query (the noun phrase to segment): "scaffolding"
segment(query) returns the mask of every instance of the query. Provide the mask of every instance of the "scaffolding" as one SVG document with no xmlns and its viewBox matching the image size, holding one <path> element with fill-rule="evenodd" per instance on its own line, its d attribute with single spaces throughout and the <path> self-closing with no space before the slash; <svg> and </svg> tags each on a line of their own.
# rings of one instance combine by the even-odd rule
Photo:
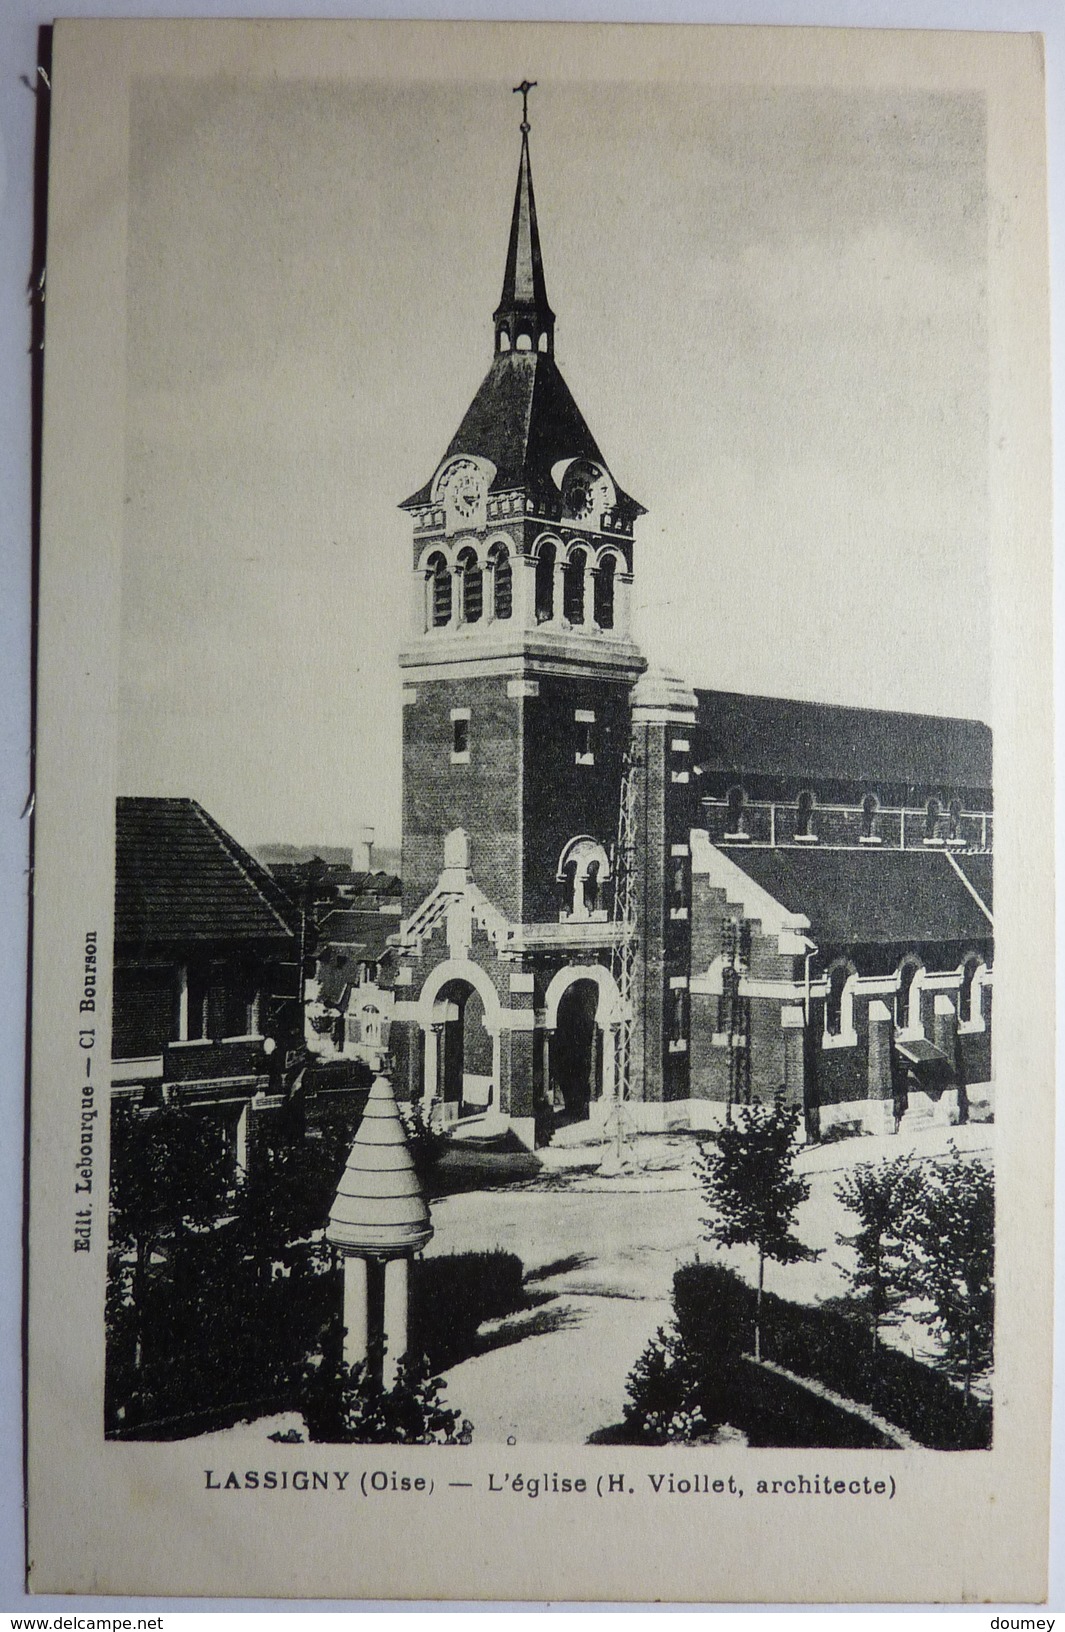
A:
<svg viewBox="0 0 1065 1632">
<path fill-rule="evenodd" d="M 722 950 L 723 954 L 721 1010 L 718 1029 L 727 1035 L 728 1084 L 726 1118 L 731 1124 L 733 1107 L 739 1105 L 749 1105 L 751 1101 L 750 1062 L 750 999 L 741 994 L 741 981 L 748 968 L 750 953 L 750 923 L 729 915 L 722 921 Z"/>
<path fill-rule="evenodd" d="M 636 859 L 636 758 L 630 750 L 624 757 L 613 862 L 614 884 L 612 918 L 614 930 L 611 954 L 611 971 L 620 995 L 613 1096 L 608 1109 L 604 1130 L 606 1149 L 599 1171 L 616 1174 L 632 1171 L 638 1161 L 631 1115 L 627 1108 L 631 1096 L 635 974 L 637 943 L 635 881 Z"/>
</svg>

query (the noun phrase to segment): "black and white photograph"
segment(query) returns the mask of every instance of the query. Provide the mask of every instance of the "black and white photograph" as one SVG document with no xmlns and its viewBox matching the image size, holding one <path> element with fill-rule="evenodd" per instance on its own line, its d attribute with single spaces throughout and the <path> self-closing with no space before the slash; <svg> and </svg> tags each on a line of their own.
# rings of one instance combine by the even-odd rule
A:
<svg viewBox="0 0 1065 1632">
<path fill-rule="evenodd" d="M 996 946 L 993 880 L 1016 891 L 1017 859 L 996 870 L 994 826 L 1016 818 L 1017 694 L 1002 677 L 1002 491 L 1004 331 L 1002 124 L 979 74 L 791 69 L 745 73 L 733 38 L 724 68 L 702 41 L 693 72 L 659 29 L 640 67 L 614 43 L 597 74 L 594 30 L 533 30 L 432 58 L 418 24 L 372 40 L 355 73 L 313 71 L 296 24 L 290 74 L 265 69 L 238 25 L 210 65 L 210 26 L 179 70 L 128 68 L 125 194 L 108 231 L 119 246 L 117 482 L 107 575 L 111 797 L 94 839 L 114 916 L 75 926 L 76 999 L 72 1254 L 95 1278 L 102 1392 L 95 1431 L 109 1458 L 183 1455 L 199 1499 L 343 1490 L 403 1448 L 449 1447 L 448 1489 L 576 1505 L 606 1477 L 660 1504 L 683 1494 L 724 1509 L 853 1489 L 883 1514 L 918 1452 L 957 1485 L 996 1479 L 1003 1316 L 996 1327 L 996 1255 L 1018 1250 L 996 1198 L 997 1143 L 1018 1144 L 1018 1072 L 1040 1070 L 1014 1019 L 996 1034 Z M 1032 1081 L 1034 1135 L 1050 1091 Z M 411 43 L 410 72 L 381 69 Z"/>
</svg>

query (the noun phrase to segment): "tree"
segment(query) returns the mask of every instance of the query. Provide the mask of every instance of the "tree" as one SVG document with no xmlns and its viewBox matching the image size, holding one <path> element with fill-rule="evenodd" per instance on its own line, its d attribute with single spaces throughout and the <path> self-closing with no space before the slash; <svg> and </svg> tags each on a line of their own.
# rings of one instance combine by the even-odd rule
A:
<svg viewBox="0 0 1065 1632">
<path fill-rule="evenodd" d="M 112 1115 L 111 1138 L 110 1233 L 112 1248 L 112 1271 L 116 1293 L 111 1306 L 132 1308 L 135 1369 L 141 1365 L 147 1284 L 153 1253 L 164 1246 L 180 1244 L 192 1230 L 215 1222 L 224 1203 L 227 1185 L 225 1152 L 219 1125 L 209 1116 L 175 1107 L 164 1107 L 147 1112 L 116 1106 Z M 124 1252 L 133 1255 L 132 1273 L 128 1282 L 121 1268 Z"/>
<path fill-rule="evenodd" d="M 705 1199 L 715 1214 L 702 1220 L 706 1240 L 725 1246 L 754 1246 L 759 1256 L 754 1328 L 754 1359 L 761 1359 L 761 1317 L 766 1259 L 788 1264 L 818 1257 L 819 1252 L 804 1245 L 793 1232 L 795 1213 L 809 1193 L 809 1181 L 795 1173 L 799 1111 L 786 1105 L 781 1089 L 770 1106 L 757 1103 L 737 1109 L 734 1122 L 711 1132 L 698 1157 L 698 1169 Z"/>
<path fill-rule="evenodd" d="M 905 1225 L 922 1187 L 922 1176 L 909 1153 L 878 1164 L 860 1163 L 836 1183 L 835 1196 L 856 1215 L 861 1228 L 854 1234 L 837 1233 L 837 1243 L 853 1247 L 857 1260 L 856 1268 L 840 1266 L 853 1292 L 863 1305 L 870 1324 L 870 1350 L 875 1359 L 882 1323 L 893 1318 L 909 1294 L 906 1273 Z"/>
<path fill-rule="evenodd" d="M 945 1368 L 960 1377 L 968 1400 L 973 1379 L 989 1367 L 993 1358 L 995 1209 L 993 1173 L 983 1162 L 965 1159 L 953 1143 L 945 1160 L 929 1165 L 907 1217 L 907 1274 L 910 1291 L 928 1306 L 920 1317 L 942 1340 Z"/>
</svg>

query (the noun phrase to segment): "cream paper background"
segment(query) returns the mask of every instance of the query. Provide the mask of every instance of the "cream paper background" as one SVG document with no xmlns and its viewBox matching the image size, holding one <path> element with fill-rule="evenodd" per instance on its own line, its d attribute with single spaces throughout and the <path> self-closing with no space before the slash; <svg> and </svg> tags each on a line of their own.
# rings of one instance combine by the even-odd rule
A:
<svg viewBox="0 0 1065 1632">
<path fill-rule="evenodd" d="M 399 25 L 66 23 L 57 30 L 53 108 L 41 585 L 30 1284 L 30 1553 L 36 1590 L 309 1596 L 899 1601 L 1037 1598 L 1045 1572 L 1048 1427 L 1052 1045 L 1049 446 L 1047 295 L 1041 62 L 1036 40 L 1017 37 L 605 28 Z M 489 1449 L 374 1452 L 356 1447 L 278 1447 L 277 1465 L 349 1468 L 431 1468 L 434 1481 L 471 1477 L 480 1490 L 439 1492 L 427 1501 L 333 1497 L 208 1496 L 197 1443 L 105 1445 L 101 1432 L 105 1231 L 98 1198 L 94 1252 L 71 1253 L 73 1097 L 81 1077 L 77 1009 L 84 930 L 98 927 L 105 968 L 109 957 L 126 421 L 125 301 L 130 91 L 137 78 L 222 75 L 253 79 L 449 80 L 497 89 L 523 75 L 549 82 L 685 83 L 981 90 L 988 116 L 992 681 L 999 838 L 996 993 L 1000 1239 L 996 1440 L 992 1453 L 621 1452 L 588 1447 L 522 1451 L 525 1472 L 626 1472 L 635 1486 L 648 1468 L 738 1473 L 750 1494 L 733 1509 L 647 1496 L 566 1505 L 482 1494 L 488 1471 L 511 1467 L 516 1454 Z M 892 1505 L 780 1506 L 749 1491 L 753 1481 L 819 1466 L 841 1476 L 860 1462 L 862 1473 L 893 1472 L 901 1491 Z M 95 1049 L 99 1083 L 109 1050 L 102 1024 Z M 383 709 L 397 682 L 378 674 Z"/>
</svg>

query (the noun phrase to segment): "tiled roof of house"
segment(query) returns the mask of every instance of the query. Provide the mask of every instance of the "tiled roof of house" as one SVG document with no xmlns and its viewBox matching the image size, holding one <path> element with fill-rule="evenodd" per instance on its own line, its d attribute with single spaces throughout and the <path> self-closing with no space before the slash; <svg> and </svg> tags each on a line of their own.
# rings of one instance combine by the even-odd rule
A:
<svg viewBox="0 0 1065 1632">
<path fill-rule="evenodd" d="M 993 926 L 943 851 L 743 848 L 727 847 L 727 857 L 788 911 L 807 915 L 811 938 L 821 946 L 934 943 L 984 943 L 993 936 Z"/>
<path fill-rule="evenodd" d="M 947 792 L 956 788 L 990 790 L 992 778 L 992 732 L 981 721 L 698 690 L 699 760 L 710 771 L 788 777 L 798 782 L 824 780 L 856 781 L 875 792 L 878 784 L 929 787 Z"/>
<path fill-rule="evenodd" d="M 348 881 L 355 894 L 391 896 L 402 894 L 402 881 L 397 875 L 381 870 L 370 872 L 351 872 Z"/>
<path fill-rule="evenodd" d="M 196 801 L 186 798 L 120 797 L 116 804 L 115 942 L 137 945 L 222 941 L 291 942 L 297 932 L 298 919 L 289 900 L 267 870 L 233 839 Z"/>
<path fill-rule="evenodd" d="M 336 909 L 318 917 L 318 948 L 329 946 L 341 947 L 364 962 L 379 961 L 387 953 L 389 938 L 397 933 L 400 924 L 395 916 L 369 910 L 349 909 Z"/>
</svg>

